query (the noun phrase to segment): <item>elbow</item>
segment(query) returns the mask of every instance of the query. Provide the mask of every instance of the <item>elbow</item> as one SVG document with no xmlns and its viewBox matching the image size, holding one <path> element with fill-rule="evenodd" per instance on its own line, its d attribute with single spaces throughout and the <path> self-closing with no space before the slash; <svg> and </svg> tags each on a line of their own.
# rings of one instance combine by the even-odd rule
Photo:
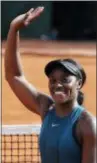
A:
<svg viewBox="0 0 97 163">
<path fill-rule="evenodd" d="M 5 71 L 5 76 L 4 77 L 7 82 L 9 80 L 9 76 L 8 73 L 7 75 Z"/>
<path fill-rule="evenodd" d="M 12 76 L 9 70 L 8 65 L 7 67 L 5 63 L 4 70 L 4 78 L 7 82 L 11 79 L 9 78 L 12 78 Z"/>
<path fill-rule="evenodd" d="M 5 76 L 5 80 L 8 82 L 9 81 L 9 77 L 7 76 Z"/>
<path fill-rule="evenodd" d="M 5 79 L 9 84 L 10 82 L 11 80 L 12 82 L 12 75 L 11 75 L 7 73 L 5 73 Z"/>
</svg>

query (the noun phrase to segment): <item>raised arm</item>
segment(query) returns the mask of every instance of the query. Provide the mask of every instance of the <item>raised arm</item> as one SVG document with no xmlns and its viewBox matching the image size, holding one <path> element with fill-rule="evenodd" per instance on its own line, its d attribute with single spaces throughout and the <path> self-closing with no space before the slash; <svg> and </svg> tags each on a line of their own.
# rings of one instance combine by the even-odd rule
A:
<svg viewBox="0 0 97 163">
<path fill-rule="evenodd" d="M 37 91 L 36 88 L 27 81 L 23 73 L 21 64 L 20 60 L 19 43 L 19 30 L 24 27 L 28 26 L 31 22 L 43 12 L 44 8 L 43 7 L 39 7 L 34 10 L 35 9 L 30 9 L 28 12 L 17 17 L 11 22 L 9 32 L 8 34 L 6 47 L 5 54 L 5 60 L 4 58 L 5 64 L 5 77 L 13 91 L 22 103 L 30 110 L 42 116 L 52 103 L 52 99 L 47 95 L 44 94 Z M 34 76 L 33 73 L 32 75 Z"/>
</svg>

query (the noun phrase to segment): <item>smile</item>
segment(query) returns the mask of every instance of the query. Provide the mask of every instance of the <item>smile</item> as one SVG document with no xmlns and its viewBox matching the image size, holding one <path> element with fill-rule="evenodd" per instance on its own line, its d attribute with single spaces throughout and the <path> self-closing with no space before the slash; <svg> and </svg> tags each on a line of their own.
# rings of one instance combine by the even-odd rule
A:
<svg viewBox="0 0 97 163">
<path fill-rule="evenodd" d="M 62 93 L 63 94 L 67 94 L 63 91 L 55 91 L 54 94 L 57 95 Z"/>
<path fill-rule="evenodd" d="M 66 96 L 67 92 L 68 91 L 62 90 L 58 90 L 54 91 L 55 96 L 56 95 L 61 94 L 65 94 Z"/>
</svg>

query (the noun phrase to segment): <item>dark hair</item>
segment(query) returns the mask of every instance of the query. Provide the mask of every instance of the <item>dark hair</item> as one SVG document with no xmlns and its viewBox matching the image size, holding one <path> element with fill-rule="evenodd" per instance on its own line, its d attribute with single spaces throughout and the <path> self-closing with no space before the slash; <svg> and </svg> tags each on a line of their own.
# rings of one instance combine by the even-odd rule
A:
<svg viewBox="0 0 97 163">
<path fill-rule="evenodd" d="M 78 94 L 77 101 L 79 105 L 82 105 L 84 101 L 84 93 L 80 91 L 78 91 Z"/>
<path fill-rule="evenodd" d="M 71 59 L 64 59 L 64 61 L 67 61 L 75 65 L 81 73 L 82 77 L 82 86 L 81 89 L 83 87 L 86 81 L 87 76 L 86 75 L 84 68 L 77 62 Z M 80 91 L 78 91 L 78 94 L 77 101 L 79 105 L 82 105 L 84 101 L 84 93 Z"/>
</svg>

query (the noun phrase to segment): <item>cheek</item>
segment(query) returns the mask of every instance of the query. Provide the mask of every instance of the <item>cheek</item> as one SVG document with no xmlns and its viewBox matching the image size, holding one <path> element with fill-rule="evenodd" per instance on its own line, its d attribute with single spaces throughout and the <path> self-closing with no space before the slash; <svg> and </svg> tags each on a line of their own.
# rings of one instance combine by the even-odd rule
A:
<svg viewBox="0 0 97 163">
<path fill-rule="evenodd" d="M 76 81 L 74 80 L 66 86 L 65 87 L 69 90 L 71 90 L 69 91 L 73 93 L 76 92 L 77 84 L 76 86 Z"/>
<path fill-rule="evenodd" d="M 73 84 L 70 84 L 68 88 L 69 88 L 70 92 L 71 97 L 72 96 L 75 96 L 77 91 L 76 88 L 76 83 L 71 83 Z"/>
<path fill-rule="evenodd" d="M 52 90 L 52 87 L 48 82 L 48 86 L 50 94 L 51 94 Z"/>
</svg>

